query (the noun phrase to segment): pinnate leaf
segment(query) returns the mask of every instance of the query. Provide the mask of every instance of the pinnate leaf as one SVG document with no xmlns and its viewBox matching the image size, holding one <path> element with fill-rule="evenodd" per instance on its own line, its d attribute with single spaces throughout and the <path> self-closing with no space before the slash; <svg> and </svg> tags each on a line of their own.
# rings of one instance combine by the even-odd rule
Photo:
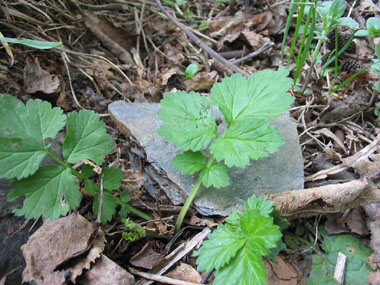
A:
<svg viewBox="0 0 380 285">
<path fill-rule="evenodd" d="M 208 240 L 204 242 L 197 254 L 199 255 L 197 260 L 198 270 L 205 270 L 209 272 L 214 269 L 216 269 L 214 284 L 266 284 L 266 272 L 262 260 L 262 256 L 270 253 L 269 249 L 275 247 L 277 242 L 281 238 L 281 233 L 278 226 L 273 224 L 273 218 L 269 216 L 263 216 L 261 212 L 269 214 L 268 206 L 272 207 L 272 203 L 268 203 L 266 199 L 251 199 L 248 208 L 244 212 L 238 211 L 233 212 L 226 220 L 226 225 L 221 225 L 210 235 Z"/>
<path fill-rule="evenodd" d="M 230 167 L 235 166 L 244 168 L 249 162 L 249 158 L 256 159 L 268 156 L 270 154 L 275 152 L 283 143 L 282 138 L 274 127 L 269 127 L 267 120 L 253 119 L 246 119 L 241 121 L 237 121 L 235 124 L 228 128 L 224 136 L 217 138 L 210 148 L 211 152 L 218 161 L 224 160 L 226 165 Z"/>
<path fill-rule="evenodd" d="M 219 107 L 228 125 L 235 121 L 253 117 L 265 119 L 272 118 L 280 115 L 289 108 L 294 99 L 286 92 L 292 85 L 292 80 L 286 76 L 290 73 L 287 70 L 283 69 L 279 71 L 264 70 L 251 75 L 248 79 L 239 74 L 235 74 L 230 77 L 223 79 L 222 82 L 214 84 L 212 89 L 211 102 Z"/>
<path fill-rule="evenodd" d="M 180 170 L 182 174 L 193 174 L 204 168 L 206 165 L 206 157 L 200 152 L 187 151 L 183 153 L 176 155 L 176 157 L 172 160 L 173 166 Z"/>
<path fill-rule="evenodd" d="M 14 181 L 12 184 L 13 191 L 9 194 L 8 199 L 10 201 L 16 201 L 20 196 L 25 195 L 26 197 L 22 209 L 15 209 L 15 214 L 19 216 L 23 215 L 29 219 L 37 219 L 42 215 L 45 217 L 53 220 L 63 215 L 66 215 L 70 209 L 75 209 L 79 206 L 82 196 L 79 190 L 79 187 L 75 181 L 75 176 L 71 175 L 71 170 L 58 165 L 49 165 L 39 169 L 34 175 L 18 181 Z"/>
<path fill-rule="evenodd" d="M 39 100 L 29 100 L 26 106 L 18 99 L 9 95 L 2 95 L 0 98 L 0 177 L 7 178 L 16 178 L 20 179 L 31 175 L 37 171 L 41 162 L 48 152 L 48 146 L 45 145 L 44 140 L 48 138 L 55 138 L 60 129 L 64 126 L 66 117 L 59 108 L 52 108 L 51 104 L 47 102 Z"/>
<path fill-rule="evenodd" d="M 198 93 L 194 92 L 187 93 L 180 90 L 179 92 L 166 94 L 161 102 L 161 108 L 159 112 L 160 119 L 165 122 L 158 131 L 158 134 L 164 137 L 170 142 L 175 143 L 179 149 L 197 151 L 207 148 L 207 147 L 211 140 L 217 136 L 217 134 L 215 118 L 210 108 L 208 100 Z"/>
<path fill-rule="evenodd" d="M 228 169 L 224 164 L 220 163 L 213 163 L 210 167 L 206 168 L 202 173 L 200 178 L 202 182 L 207 188 L 211 186 L 213 186 L 216 188 L 224 187 L 230 184 L 229 183 Z"/>
<path fill-rule="evenodd" d="M 84 159 L 90 159 L 100 166 L 104 161 L 104 156 L 110 153 L 112 150 L 113 141 L 110 135 L 106 133 L 105 123 L 101 121 L 99 115 L 92 111 L 85 111 L 83 110 L 79 112 L 72 112 L 67 119 L 67 128 L 68 132 L 63 145 L 63 154 L 65 159 L 70 163 L 77 163 Z"/>
</svg>

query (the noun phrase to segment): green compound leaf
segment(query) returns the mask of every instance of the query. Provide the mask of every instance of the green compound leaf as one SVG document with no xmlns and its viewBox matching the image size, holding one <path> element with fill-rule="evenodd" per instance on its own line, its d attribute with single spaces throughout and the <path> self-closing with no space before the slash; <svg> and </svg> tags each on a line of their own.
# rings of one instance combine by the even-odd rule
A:
<svg viewBox="0 0 380 285">
<path fill-rule="evenodd" d="M 235 74 L 228 78 L 223 79 L 221 83 L 216 83 L 211 90 L 212 91 L 211 100 L 212 104 L 217 105 L 224 116 L 228 126 L 234 121 L 253 117 L 265 119 L 272 118 L 280 115 L 289 108 L 294 99 L 286 92 L 292 85 L 292 80 L 286 76 L 290 73 L 284 69 L 279 71 L 265 70 L 253 74 L 247 79 L 239 74 Z"/>
<path fill-rule="evenodd" d="M 10 201 L 14 201 L 23 195 L 27 196 L 21 209 L 15 209 L 15 213 L 18 217 L 24 215 L 27 219 L 37 219 L 42 215 L 47 218 L 52 220 L 67 214 L 70 209 L 75 209 L 79 206 L 82 196 L 79 190 L 79 186 L 75 183 L 75 176 L 72 175 L 70 169 L 66 169 L 62 166 L 54 165 L 48 165 L 48 166 L 40 168 L 35 174 L 27 178 L 12 183 L 12 188 L 15 190 L 9 194 L 8 199 Z"/>
<path fill-rule="evenodd" d="M 241 228 L 244 233 L 247 237 L 250 242 L 250 246 L 255 252 L 255 254 L 266 255 L 270 252 L 269 249 L 275 247 L 277 242 L 282 236 L 278 226 L 273 224 L 273 218 L 271 217 L 262 216 L 259 209 L 253 210 L 246 210 L 243 215 L 241 219 Z"/>
<path fill-rule="evenodd" d="M 270 154 L 275 152 L 283 143 L 282 137 L 278 133 L 276 129 L 268 126 L 268 122 L 266 120 L 254 119 L 248 119 L 241 121 L 237 121 L 235 124 L 228 128 L 224 136 L 217 138 L 210 148 L 211 152 L 219 162 L 224 159 L 225 163 L 228 167 L 235 166 L 243 168 L 248 164 L 250 158 L 257 159 L 268 156 Z"/>
<path fill-rule="evenodd" d="M 48 148 L 43 141 L 48 138 L 55 138 L 57 134 L 65 124 L 66 116 L 62 114 L 62 110 L 58 108 L 52 108 L 51 104 L 47 102 L 39 100 L 29 100 L 26 106 L 18 99 L 9 95 L 2 95 L 0 98 L 0 177 L 7 178 L 15 178 L 20 179 L 31 175 L 37 171 L 41 162 L 48 152 Z"/>
<path fill-rule="evenodd" d="M 83 110 L 79 112 L 72 112 L 67 119 L 67 128 L 68 132 L 63 145 L 63 154 L 65 159 L 70 163 L 74 164 L 79 162 L 83 159 L 90 159 L 100 166 L 104 161 L 104 156 L 110 153 L 112 150 L 113 141 L 110 135 L 106 133 L 105 123 L 99 120 L 99 115 L 92 111 L 85 111 Z"/>
<path fill-rule="evenodd" d="M 267 284 L 266 279 L 266 271 L 264 266 L 262 260 L 261 256 L 256 254 L 248 246 L 244 246 L 238 253 L 231 262 L 220 270 L 215 272 L 215 279 L 213 284 L 217 285 L 228 284 L 241 285 L 252 284 L 259 285 L 263 284 Z"/>
<path fill-rule="evenodd" d="M 209 272 L 215 268 L 216 270 L 214 284 L 266 284 L 266 272 L 262 260 L 262 255 L 270 253 L 269 249 L 275 247 L 281 236 L 281 233 L 278 226 L 274 225 L 272 217 L 262 216 L 259 209 L 247 209 L 243 212 L 239 211 L 234 212 L 226 219 L 227 225 L 221 225 L 210 235 L 208 240 L 204 242 L 197 254 L 199 255 L 197 260 L 198 270 L 205 270 Z M 273 205 L 266 200 L 262 199 L 255 203 L 250 203 L 258 205 L 261 209 L 267 209 L 266 203 L 271 206 Z"/>
<path fill-rule="evenodd" d="M 202 182 L 207 188 L 211 186 L 213 186 L 216 188 L 220 188 L 229 185 L 229 182 L 228 169 L 224 164 L 220 163 L 214 163 L 203 171 L 200 178 Z"/>
<path fill-rule="evenodd" d="M 215 118 L 210 108 L 208 100 L 198 93 L 194 92 L 187 93 L 183 91 L 178 91 L 180 92 L 166 94 L 161 102 L 161 108 L 159 112 L 160 119 L 165 122 L 158 131 L 158 134 L 164 137 L 170 142 L 176 143 L 179 149 L 197 151 L 204 149 L 207 147 L 211 140 L 217 136 L 217 134 Z"/>
<path fill-rule="evenodd" d="M 368 31 L 369 31 L 371 38 L 380 37 L 380 19 L 377 17 L 371 17 L 367 20 L 366 25 Z"/>
<path fill-rule="evenodd" d="M 373 271 L 367 263 L 367 259 L 373 252 L 373 250 L 365 246 L 361 240 L 350 234 L 332 235 L 327 235 L 327 234 L 322 226 L 319 231 L 324 241 L 322 247 L 326 253 L 324 256 L 312 255 L 313 261 L 312 271 L 310 277 L 306 279 L 306 284 L 336 284 L 334 277 L 334 272 L 338 255 L 339 251 L 340 252 L 347 256 L 347 259 L 345 271 L 345 280 L 349 281 L 349 284 L 368 284 L 368 275 Z"/>
<path fill-rule="evenodd" d="M 183 153 L 176 155 L 176 157 L 172 160 L 173 166 L 180 170 L 182 174 L 193 174 L 204 168 L 206 165 L 206 157 L 200 152 L 187 151 Z"/>
<path fill-rule="evenodd" d="M 108 167 L 104 169 L 104 179 L 103 177 L 104 189 L 105 189 L 109 191 L 116 190 L 120 188 L 122 183 L 122 181 L 124 178 L 124 174 L 122 170 L 116 167 Z"/>
<path fill-rule="evenodd" d="M 103 196 L 103 200 L 101 216 L 101 220 L 102 224 L 106 224 L 107 222 L 111 221 L 113 217 L 116 212 L 116 209 L 118 205 L 118 202 L 116 198 L 110 193 L 106 191 L 104 191 Z M 93 205 L 93 211 L 96 216 L 98 214 L 99 204 L 99 200 L 100 196 L 98 193 L 95 197 Z"/>
<path fill-rule="evenodd" d="M 232 258 L 236 255 L 237 251 L 243 247 L 247 241 L 242 232 L 237 228 L 233 226 L 227 224 L 225 225 L 219 225 L 215 231 L 209 235 L 209 239 L 204 242 L 202 246 L 197 253 L 199 256 L 197 260 L 198 270 L 203 271 L 211 272 L 215 268 L 218 270 L 230 262 Z"/>
</svg>

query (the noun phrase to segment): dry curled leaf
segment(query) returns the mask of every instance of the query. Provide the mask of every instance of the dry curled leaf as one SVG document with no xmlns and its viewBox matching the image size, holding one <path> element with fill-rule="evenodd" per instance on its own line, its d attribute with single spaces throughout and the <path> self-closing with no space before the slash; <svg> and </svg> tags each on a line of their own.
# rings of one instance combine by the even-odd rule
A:
<svg viewBox="0 0 380 285">
<path fill-rule="evenodd" d="M 39 63 L 37 57 L 34 61 L 27 57 L 26 65 L 24 69 L 23 74 L 25 88 L 25 92 L 30 93 L 34 93 L 38 91 L 42 92 L 46 94 L 50 94 L 56 92 L 60 85 L 59 79 L 56 75 L 52 75 L 47 71 L 42 69 Z"/>
</svg>

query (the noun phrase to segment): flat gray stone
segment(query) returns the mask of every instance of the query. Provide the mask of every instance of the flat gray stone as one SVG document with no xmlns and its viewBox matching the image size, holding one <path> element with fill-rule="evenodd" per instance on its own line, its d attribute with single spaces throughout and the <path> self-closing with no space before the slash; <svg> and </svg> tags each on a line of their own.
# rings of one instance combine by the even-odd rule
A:
<svg viewBox="0 0 380 285">
<path fill-rule="evenodd" d="M 303 189 L 304 183 L 303 160 L 295 123 L 288 113 L 284 113 L 281 117 L 270 120 L 272 125 L 276 126 L 283 137 L 285 144 L 281 146 L 279 151 L 266 158 L 258 160 L 251 160 L 250 164 L 245 169 L 234 167 L 229 170 L 230 185 L 221 189 L 209 188 L 201 188 L 194 202 L 196 208 L 202 215 L 219 215 L 226 216 L 236 209 L 243 209 L 247 199 L 253 195 L 259 196 L 267 193 L 272 194 L 292 190 Z M 131 135 L 136 138 L 151 164 L 152 168 L 145 169 L 149 172 L 149 177 L 159 184 L 173 203 L 177 205 L 183 203 L 190 192 L 197 179 L 196 175 L 181 175 L 179 170 L 173 167 L 171 161 L 178 152 L 175 146 L 156 133 L 162 123 L 158 116 L 159 104 L 153 103 L 127 103 L 123 101 L 115 101 L 108 106 L 111 117 L 121 130 L 127 135 Z M 149 192 L 154 196 L 156 191 L 147 186 Z M 223 128 L 223 123 L 219 127 Z"/>
</svg>

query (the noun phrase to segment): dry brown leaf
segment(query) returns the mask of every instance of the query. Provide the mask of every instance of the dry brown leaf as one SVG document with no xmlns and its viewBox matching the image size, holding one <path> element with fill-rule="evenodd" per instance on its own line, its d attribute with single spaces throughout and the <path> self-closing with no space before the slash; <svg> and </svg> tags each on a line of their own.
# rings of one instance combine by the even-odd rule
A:
<svg viewBox="0 0 380 285">
<path fill-rule="evenodd" d="M 59 79 L 56 75 L 52 75 L 47 71 L 41 68 L 37 57 L 34 61 L 29 58 L 27 58 L 23 73 L 25 92 L 30 93 L 34 93 L 40 91 L 46 94 L 50 94 L 56 92 L 60 85 Z"/>
<path fill-rule="evenodd" d="M 42 226 L 30 237 L 28 243 L 21 247 L 26 264 L 23 274 L 23 279 L 25 282 L 34 280 L 39 284 L 50 284 L 48 285 L 61 284 L 65 279 L 65 274 L 67 270 L 57 270 L 56 268 L 65 263 L 85 250 L 90 246 L 91 238 L 94 232 L 94 226 L 78 213 L 74 213 L 66 217 L 61 218 L 54 221 L 46 220 Z M 88 268 L 89 263 L 93 262 L 104 248 L 104 237 L 97 241 L 96 250 L 91 252 L 86 261 L 82 263 L 83 267 Z M 83 268 L 75 267 L 74 275 L 78 275 Z"/>
<path fill-rule="evenodd" d="M 235 14 L 235 17 L 224 17 L 210 21 L 208 22 L 208 26 L 211 32 L 211 37 L 221 38 L 218 43 L 218 51 L 222 48 L 225 42 L 232 42 L 240 36 L 241 31 L 245 28 L 244 24 L 246 20 L 245 15 L 240 11 Z"/>
<path fill-rule="evenodd" d="M 195 215 L 194 215 L 186 222 L 189 224 L 195 226 L 206 226 L 210 228 L 214 227 L 218 225 L 219 224 L 215 222 L 214 219 L 206 217 L 207 218 L 200 218 Z"/>
<path fill-rule="evenodd" d="M 130 263 L 134 266 L 139 267 L 150 270 L 165 260 L 164 255 L 165 257 L 165 253 L 159 253 L 155 251 L 154 251 L 152 247 L 153 243 L 152 241 L 148 241 L 140 251 L 132 257 L 130 259 Z"/>
<path fill-rule="evenodd" d="M 215 82 L 214 77 L 215 79 L 216 73 L 215 71 L 209 73 L 205 72 L 200 72 L 190 79 L 184 81 L 184 84 L 187 92 L 192 91 L 208 90 L 212 87 Z"/>
<path fill-rule="evenodd" d="M 255 50 L 259 48 L 265 44 L 270 43 L 271 43 L 271 41 L 268 37 L 264 37 L 264 36 L 253 31 L 245 30 L 246 31 L 242 31 L 242 34 L 246 40 L 247 40 L 251 47 Z"/>
<path fill-rule="evenodd" d="M 178 266 L 177 266 L 171 271 L 167 274 L 164 276 L 178 280 L 186 281 L 188 282 L 199 283 L 203 280 L 201 276 L 196 269 L 194 269 L 191 265 L 184 263 L 182 263 Z"/>
<path fill-rule="evenodd" d="M 134 276 L 114 262 L 102 254 L 101 256 L 95 263 L 90 270 L 85 273 L 84 280 L 80 284 L 93 285 L 115 284 L 120 285 L 130 285 L 134 284 Z"/>
<path fill-rule="evenodd" d="M 267 261 L 264 258 L 264 265 L 266 269 L 267 274 L 266 275 L 268 284 L 280 285 L 293 285 L 300 284 L 300 282 L 303 278 L 296 271 L 291 265 L 280 256 L 277 256 L 277 262 Z"/>
<path fill-rule="evenodd" d="M 178 66 L 174 66 L 176 67 L 166 68 L 162 70 L 161 71 L 158 77 L 161 79 L 160 85 L 162 86 L 166 86 L 168 84 L 168 80 L 174 75 L 179 74 L 183 74 Z"/>
</svg>

